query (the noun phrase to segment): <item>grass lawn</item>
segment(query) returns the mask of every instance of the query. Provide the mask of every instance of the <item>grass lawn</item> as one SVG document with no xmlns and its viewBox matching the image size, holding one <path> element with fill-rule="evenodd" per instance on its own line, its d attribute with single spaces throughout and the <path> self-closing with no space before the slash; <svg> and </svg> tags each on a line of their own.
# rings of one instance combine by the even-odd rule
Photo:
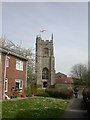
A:
<svg viewBox="0 0 90 120">
<path fill-rule="evenodd" d="M 19 100 L 13 100 L 3 101 L 2 106 L 2 114 L 3 120 L 5 119 L 3 118 L 16 118 L 14 119 L 19 118 L 58 118 L 63 114 L 64 110 L 66 107 L 69 101 L 69 100 L 58 99 L 54 98 L 44 97 L 30 97 L 30 98 Z"/>
</svg>

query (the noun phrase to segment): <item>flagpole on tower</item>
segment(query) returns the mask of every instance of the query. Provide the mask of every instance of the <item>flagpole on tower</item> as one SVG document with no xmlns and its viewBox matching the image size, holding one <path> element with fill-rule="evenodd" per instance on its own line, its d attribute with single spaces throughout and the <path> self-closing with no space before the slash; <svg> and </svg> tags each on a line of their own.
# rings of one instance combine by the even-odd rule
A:
<svg viewBox="0 0 90 120">
<path fill-rule="evenodd" d="M 45 32 L 46 30 L 45 29 L 41 29 L 39 32 L 39 37 L 41 37 L 41 33 Z"/>
<path fill-rule="evenodd" d="M 41 33 L 45 32 L 46 30 L 45 29 L 41 29 L 38 34 L 37 37 L 41 37 Z"/>
</svg>

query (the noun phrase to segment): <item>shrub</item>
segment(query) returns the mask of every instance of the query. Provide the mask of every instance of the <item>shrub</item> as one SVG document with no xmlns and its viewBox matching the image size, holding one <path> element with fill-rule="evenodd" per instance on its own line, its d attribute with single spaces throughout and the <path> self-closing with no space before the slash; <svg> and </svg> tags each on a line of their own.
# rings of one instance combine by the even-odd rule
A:
<svg viewBox="0 0 90 120">
<path fill-rule="evenodd" d="M 42 89 L 38 89 L 37 92 L 36 96 L 37 95 L 38 96 L 49 97 L 49 94 L 44 91 L 46 90 Z"/>
<path fill-rule="evenodd" d="M 31 95 L 31 88 L 29 87 L 28 86 L 25 90 L 26 94 L 26 97 L 30 97 Z"/>
<path fill-rule="evenodd" d="M 87 80 L 74 79 L 74 85 L 86 85 L 87 84 Z"/>
<path fill-rule="evenodd" d="M 28 97 L 33 96 L 37 94 L 37 85 L 34 83 L 32 83 L 29 88 L 28 86 L 25 91 L 26 91 L 26 96 Z"/>
<path fill-rule="evenodd" d="M 36 83 L 32 83 L 30 87 L 31 87 L 31 95 L 33 95 L 33 96 L 37 94 L 37 87 Z"/>
<path fill-rule="evenodd" d="M 55 83 L 54 85 L 50 85 L 49 88 L 55 88 Z"/>
<path fill-rule="evenodd" d="M 52 88 L 48 88 L 44 91 L 50 95 L 50 97 L 60 98 L 67 99 L 72 97 L 73 95 L 73 90 L 70 88 L 66 88 L 56 89 Z"/>
</svg>

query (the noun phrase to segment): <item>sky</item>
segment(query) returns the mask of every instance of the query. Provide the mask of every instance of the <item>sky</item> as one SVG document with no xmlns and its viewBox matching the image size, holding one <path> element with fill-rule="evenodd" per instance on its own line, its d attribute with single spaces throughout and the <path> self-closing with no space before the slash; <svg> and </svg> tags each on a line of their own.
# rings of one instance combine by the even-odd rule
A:
<svg viewBox="0 0 90 120">
<path fill-rule="evenodd" d="M 51 38 L 52 32 L 54 36 L 54 48 L 55 64 L 55 68 L 56 72 L 61 72 L 65 74 L 69 75 L 71 69 L 73 65 L 80 63 L 85 64 L 87 64 L 88 58 L 88 2 L 2 2 L 2 25 L 2 34 L 8 39 L 12 41 L 16 44 L 20 44 L 23 47 L 31 49 L 35 52 L 36 35 L 39 34 L 40 29 L 44 29 L 47 31 L 42 33 L 41 34 L 42 39 L 46 40 L 50 40 Z"/>
</svg>

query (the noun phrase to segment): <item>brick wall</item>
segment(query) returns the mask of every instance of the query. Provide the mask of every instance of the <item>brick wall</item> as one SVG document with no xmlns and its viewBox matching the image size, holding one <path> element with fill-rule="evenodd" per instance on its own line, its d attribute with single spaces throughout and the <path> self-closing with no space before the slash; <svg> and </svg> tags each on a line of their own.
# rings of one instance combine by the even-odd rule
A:
<svg viewBox="0 0 90 120">
<path fill-rule="evenodd" d="M 6 77 L 8 80 L 8 90 L 7 94 L 9 97 L 13 95 L 12 94 L 11 88 L 14 87 L 15 87 L 15 81 L 16 79 L 20 79 L 23 80 L 23 84 L 22 95 L 25 96 L 25 88 L 26 84 L 25 86 L 26 82 L 26 60 L 20 58 L 16 56 L 10 55 L 9 53 L 8 57 L 10 58 L 9 61 L 10 65 L 9 63 L 9 67 L 6 68 Z M 2 53 L 2 74 L 3 84 L 2 88 L 4 91 L 4 80 L 5 66 L 5 55 L 6 54 Z M 17 59 L 23 61 L 23 71 L 16 70 L 16 61 Z M 5 92 L 3 91 L 2 91 L 3 93 Z"/>
</svg>

